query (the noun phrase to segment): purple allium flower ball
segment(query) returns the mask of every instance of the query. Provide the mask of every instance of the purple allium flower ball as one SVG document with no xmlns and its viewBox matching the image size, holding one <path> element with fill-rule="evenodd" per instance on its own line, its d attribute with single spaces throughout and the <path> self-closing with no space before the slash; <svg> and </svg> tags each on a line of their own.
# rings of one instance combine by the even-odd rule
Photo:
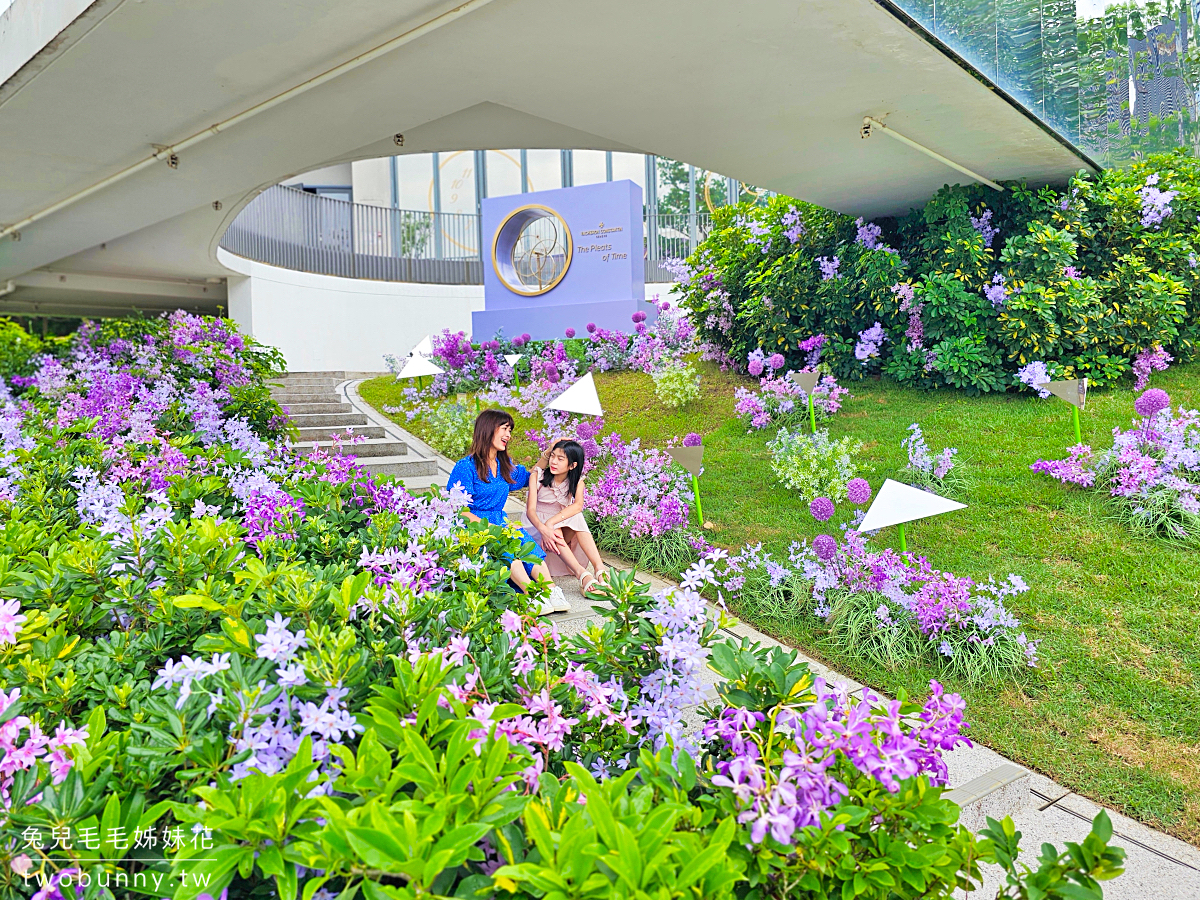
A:
<svg viewBox="0 0 1200 900">
<path fill-rule="evenodd" d="M 646 313 L 639 311 L 632 314 L 631 318 L 634 323 L 639 323 L 644 322 L 647 318 Z"/>
<path fill-rule="evenodd" d="M 519 336 L 514 338 L 512 342 L 514 348 L 520 348 L 524 346 L 526 340 Z"/>
<path fill-rule="evenodd" d="M 1135 410 L 1138 414 L 1146 418 L 1151 418 L 1161 410 L 1170 408 L 1171 403 L 1169 395 L 1164 390 L 1157 388 L 1152 388 L 1147 390 L 1138 397 L 1134 404 Z"/>
<path fill-rule="evenodd" d="M 683 446 L 687 447 L 700 446 L 702 445 L 702 436 L 695 432 L 686 434 L 683 440 Z"/>
<path fill-rule="evenodd" d="M 531 339 L 531 335 L 528 333 L 522 333 L 521 338 L 524 343 L 528 343 Z"/>
<path fill-rule="evenodd" d="M 586 330 L 591 334 L 595 333 L 597 329 L 596 323 L 587 323 Z"/>
<path fill-rule="evenodd" d="M 831 518 L 836 510 L 834 504 L 829 498 L 823 497 L 816 497 L 810 504 L 810 511 L 814 518 L 818 521 L 824 522 Z"/>
<path fill-rule="evenodd" d="M 643 322 L 638 322 L 635 326 L 635 331 L 640 334 L 645 334 L 648 330 L 648 326 Z"/>
<path fill-rule="evenodd" d="M 670 301 L 662 301 L 660 306 L 660 310 L 667 311 L 671 309 L 671 305 Z"/>
<path fill-rule="evenodd" d="M 824 561 L 829 561 L 835 557 L 837 549 L 837 543 L 835 538 L 826 534 L 817 535 L 813 540 L 813 548 L 818 558 Z"/>
<path fill-rule="evenodd" d="M 575 337 L 576 333 L 575 329 L 568 327 L 565 332 L 565 334 L 568 339 L 572 339 Z"/>
<path fill-rule="evenodd" d="M 764 368 L 764 361 L 760 358 L 751 358 L 748 362 L 748 371 L 750 375 L 756 377 L 761 376 Z"/>
<path fill-rule="evenodd" d="M 772 370 L 780 370 L 785 364 L 785 360 L 782 354 L 775 353 L 768 359 L 767 364 Z"/>
<path fill-rule="evenodd" d="M 862 478 L 854 478 L 847 483 L 847 498 L 852 504 L 860 505 L 867 502 L 871 497 L 872 491 L 868 482 Z"/>
<path fill-rule="evenodd" d="M 546 379 L 552 384 L 558 383 L 561 379 L 561 375 L 555 366 L 551 365 L 546 367 L 545 374 Z"/>
</svg>

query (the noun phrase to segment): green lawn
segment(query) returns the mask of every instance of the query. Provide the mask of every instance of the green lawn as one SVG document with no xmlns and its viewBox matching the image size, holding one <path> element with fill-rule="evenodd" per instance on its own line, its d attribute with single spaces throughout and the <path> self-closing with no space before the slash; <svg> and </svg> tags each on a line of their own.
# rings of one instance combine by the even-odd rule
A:
<svg viewBox="0 0 1200 900">
<path fill-rule="evenodd" d="M 1032 637 L 1041 638 L 1041 667 L 1016 681 L 976 687 L 943 679 L 967 698 L 971 737 L 1081 793 L 1200 846 L 1200 706 L 1195 693 L 1200 674 L 1200 553 L 1135 538 L 1111 520 L 1102 499 L 1028 470 L 1035 459 L 1062 457 L 1073 438 L 1069 407 L 1061 401 L 1014 395 L 971 398 L 948 392 L 920 393 L 888 382 L 849 384 L 853 395 L 829 425 L 832 436 L 851 435 L 863 443 L 859 470 L 876 488 L 907 462 L 900 443 L 910 422 L 920 422 L 932 450 L 954 445 L 974 477 L 964 499 L 969 509 L 907 527 L 908 548 L 927 555 L 934 566 L 980 579 L 1018 573 L 1032 589 L 1009 603 Z M 730 548 L 761 540 L 772 551 L 821 532 L 800 499 L 774 482 L 763 433 L 749 434 L 732 415 L 733 387 L 747 382 L 702 363 L 704 395 L 684 412 L 669 412 L 657 402 L 649 376 L 629 372 L 596 377 L 608 427 L 652 447 L 692 430 L 705 434 L 704 508 L 711 541 Z M 935 670 L 921 666 L 895 671 L 870 667 L 825 645 L 819 619 L 776 635 L 825 660 L 844 673 L 884 691 L 923 691 Z M 1084 441 L 1098 448 L 1110 446 L 1113 426 L 1130 424 L 1133 394 L 1128 389 L 1092 393 L 1082 418 Z M 1200 406 L 1200 366 L 1191 364 L 1155 376 L 1154 386 L 1167 389 L 1176 405 Z M 362 385 L 362 396 L 376 408 L 399 403 L 400 392 L 389 376 Z M 895 546 L 893 528 L 875 538 Z M 407 424 L 402 414 L 395 419 L 420 434 L 419 422 Z M 533 458 L 530 444 L 519 457 Z M 837 522 L 849 515 L 842 505 Z"/>
</svg>

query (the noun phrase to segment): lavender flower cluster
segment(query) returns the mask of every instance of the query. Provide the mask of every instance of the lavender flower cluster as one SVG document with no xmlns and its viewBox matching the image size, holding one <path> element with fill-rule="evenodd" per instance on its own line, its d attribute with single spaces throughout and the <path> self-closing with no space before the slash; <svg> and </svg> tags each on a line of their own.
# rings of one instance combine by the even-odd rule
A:
<svg viewBox="0 0 1200 900">
<path fill-rule="evenodd" d="M 610 519 L 631 537 L 659 537 L 668 531 L 686 528 L 691 510 L 691 490 L 687 475 L 664 450 L 641 448 L 639 438 L 626 443 L 619 434 L 612 433 L 600 442 L 601 453 L 595 463 L 601 474 L 590 486 L 585 502 L 587 509 L 600 519 Z"/>
<path fill-rule="evenodd" d="M 1066 459 L 1036 461 L 1030 468 L 1063 482 L 1104 491 L 1115 505 L 1122 520 L 1133 532 L 1190 545 L 1200 545 L 1200 413 L 1181 407 L 1173 413 L 1169 394 L 1153 387 L 1137 397 L 1134 406 L 1139 418 L 1130 429 L 1113 428 L 1113 447 L 1095 453 L 1090 446 L 1080 444 L 1069 449 Z"/>
</svg>

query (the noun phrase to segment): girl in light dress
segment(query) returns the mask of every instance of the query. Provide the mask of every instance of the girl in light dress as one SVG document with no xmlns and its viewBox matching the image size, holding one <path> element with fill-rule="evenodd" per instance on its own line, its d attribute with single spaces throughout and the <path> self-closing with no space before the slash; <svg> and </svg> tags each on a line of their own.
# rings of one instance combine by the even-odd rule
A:
<svg viewBox="0 0 1200 900">
<path fill-rule="evenodd" d="M 582 593 L 588 594 L 604 576 L 606 569 L 583 514 L 585 491 L 582 474 L 585 456 L 580 444 L 572 440 L 555 440 L 548 454 L 539 460 L 531 475 L 525 514 L 525 525 L 540 536 L 540 545 L 546 552 L 551 575 L 555 574 L 556 563 L 561 563 L 569 573 L 580 579 Z M 586 562 L 591 562 L 595 574 L 586 570 Z"/>
</svg>

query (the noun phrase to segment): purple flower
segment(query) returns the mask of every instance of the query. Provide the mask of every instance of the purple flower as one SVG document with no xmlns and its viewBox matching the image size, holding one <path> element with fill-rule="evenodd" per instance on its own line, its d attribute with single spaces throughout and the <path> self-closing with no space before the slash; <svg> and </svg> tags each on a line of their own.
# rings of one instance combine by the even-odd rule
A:
<svg viewBox="0 0 1200 900">
<path fill-rule="evenodd" d="M 700 434 L 693 432 L 686 434 L 683 440 L 683 446 L 687 447 L 700 446 L 702 445 L 702 438 Z"/>
<path fill-rule="evenodd" d="M 750 375 L 757 377 L 761 376 L 763 372 L 765 363 L 765 355 L 761 349 L 757 349 L 747 356 L 747 369 Z"/>
<path fill-rule="evenodd" d="M 1134 404 L 1135 411 L 1145 418 L 1151 418 L 1162 410 L 1170 408 L 1171 403 L 1169 395 L 1164 390 L 1157 388 L 1151 388 L 1138 397 Z"/>
<path fill-rule="evenodd" d="M 526 341 L 523 337 L 517 336 L 519 337 L 514 338 L 512 342 L 513 347 L 519 349 L 525 345 Z"/>
<path fill-rule="evenodd" d="M 866 503 L 871 497 L 872 491 L 868 481 L 862 478 L 854 478 L 847 483 L 847 497 L 848 501 L 856 505 L 860 505 Z"/>
<path fill-rule="evenodd" d="M 632 314 L 631 319 L 635 324 L 641 323 L 646 321 L 647 317 L 646 312 L 638 311 Z"/>
<path fill-rule="evenodd" d="M 1133 371 L 1136 377 L 1134 391 L 1141 391 L 1148 387 L 1151 371 L 1165 371 L 1174 358 L 1157 342 L 1152 346 L 1139 351 L 1133 363 Z"/>
<path fill-rule="evenodd" d="M 990 284 L 985 285 L 983 289 L 984 296 L 992 303 L 993 308 L 999 309 L 1005 304 L 1008 292 L 1005 283 L 1005 277 L 1000 273 L 995 273 Z"/>
<path fill-rule="evenodd" d="M 785 364 L 785 359 L 783 355 L 779 353 L 774 353 L 767 361 L 767 366 L 771 369 L 776 371 L 782 368 Z"/>
<path fill-rule="evenodd" d="M 1174 214 L 1170 204 L 1179 192 L 1170 190 L 1164 191 L 1156 187 L 1159 177 L 1156 173 L 1148 177 L 1144 185 L 1139 191 L 1142 207 L 1141 224 L 1145 227 L 1159 228 L 1164 220 Z"/>
<path fill-rule="evenodd" d="M 552 364 L 545 367 L 545 379 L 552 384 L 557 384 L 561 379 L 561 374 L 555 366 Z"/>
<path fill-rule="evenodd" d="M 1041 398 L 1045 399 L 1051 396 L 1049 391 L 1039 386 L 1051 380 L 1046 364 L 1041 361 L 1033 361 L 1019 370 L 1017 374 L 1019 381 L 1036 390 Z"/>
<path fill-rule="evenodd" d="M 531 339 L 530 333 L 524 333 L 520 336 L 523 343 L 529 343 Z"/>
<path fill-rule="evenodd" d="M 823 497 L 816 497 L 809 505 L 810 511 L 814 518 L 818 521 L 824 522 L 831 518 L 836 510 L 834 504 L 829 498 Z"/>
<path fill-rule="evenodd" d="M 985 209 L 980 216 L 970 216 L 970 220 L 973 228 L 980 234 L 984 241 L 985 247 L 990 247 L 995 237 L 998 233 L 998 229 L 990 224 L 994 213 L 991 209 Z"/>
<path fill-rule="evenodd" d="M 576 332 L 574 328 L 568 327 L 565 332 L 565 334 L 568 339 L 572 339 L 576 336 Z"/>
<path fill-rule="evenodd" d="M 596 333 L 597 328 L 596 324 L 593 322 L 587 323 L 586 329 L 590 335 Z"/>
<path fill-rule="evenodd" d="M 870 359 L 878 357 L 881 344 L 888 339 L 880 322 L 875 322 L 871 327 L 859 333 L 855 349 L 855 356 L 865 366 Z"/>
<path fill-rule="evenodd" d="M 831 259 L 826 257 L 817 257 L 816 260 L 820 269 L 823 281 L 831 280 L 838 277 L 838 272 L 840 265 L 840 261 L 839 257 L 835 256 Z"/>
<path fill-rule="evenodd" d="M 835 557 L 837 550 L 837 542 L 835 538 L 826 534 L 820 534 L 813 539 L 813 549 L 819 559 L 823 561 L 827 561 L 831 560 Z"/>
</svg>

